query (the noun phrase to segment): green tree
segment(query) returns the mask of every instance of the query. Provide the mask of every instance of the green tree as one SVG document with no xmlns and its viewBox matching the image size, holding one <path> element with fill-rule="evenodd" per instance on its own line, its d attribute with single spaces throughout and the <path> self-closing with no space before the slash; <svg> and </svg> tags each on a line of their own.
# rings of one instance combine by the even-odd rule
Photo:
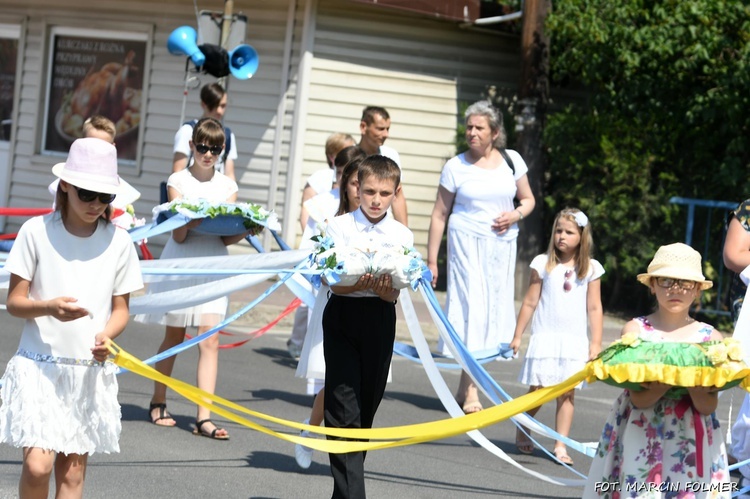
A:
<svg viewBox="0 0 750 499">
<path fill-rule="evenodd" d="M 637 285 L 634 276 L 643 270 L 658 245 L 683 239 L 684 215 L 668 200 L 673 196 L 740 201 L 750 196 L 750 25 L 750 5 L 741 0 L 672 0 L 664 1 L 562 0 L 555 2 L 546 26 L 552 41 L 551 66 L 553 82 L 559 86 L 571 81 L 584 85 L 585 101 L 570 105 L 550 115 L 544 138 L 550 158 L 545 187 L 548 216 L 568 204 L 580 207 L 593 218 L 597 253 L 609 271 L 604 284 L 606 303 L 613 307 Z M 716 223 L 715 254 L 720 246 L 720 222 Z"/>
</svg>

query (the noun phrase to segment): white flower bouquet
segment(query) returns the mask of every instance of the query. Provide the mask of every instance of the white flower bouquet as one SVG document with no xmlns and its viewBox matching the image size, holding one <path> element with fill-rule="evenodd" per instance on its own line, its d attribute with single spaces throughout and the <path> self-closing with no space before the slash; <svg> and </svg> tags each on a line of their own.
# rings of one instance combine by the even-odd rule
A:
<svg viewBox="0 0 750 499">
<path fill-rule="evenodd" d="M 321 270 L 323 276 L 330 285 L 350 286 L 355 284 L 362 275 L 370 274 L 376 277 L 387 274 L 391 275 L 393 288 L 400 289 L 410 286 L 415 290 L 420 278 L 428 276 L 429 272 L 420 253 L 413 248 L 407 248 L 402 246 L 382 245 L 375 248 L 334 247 L 332 239 L 321 234 L 312 238 L 316 245 L 309 258 L 309 266 L 314 269 Z M 321 276 L 316 276 L 312 283 L 319 285 Z"/>
</svg>

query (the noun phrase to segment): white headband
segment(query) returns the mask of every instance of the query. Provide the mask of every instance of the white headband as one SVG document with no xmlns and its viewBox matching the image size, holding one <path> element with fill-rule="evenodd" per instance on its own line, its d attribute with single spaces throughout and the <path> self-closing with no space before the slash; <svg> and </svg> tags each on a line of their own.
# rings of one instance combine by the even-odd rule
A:
<svg viewBox="0 0 750 499">
<path fill-rule="evenodd" d="M 573 212 L 566 211 L 561 214 L 565 215 L 572 216 L 578 226 L 582 228 L 587 226 L 588 222 L 588 217 L 581 211 L 573 213 Z"/>
</svg>

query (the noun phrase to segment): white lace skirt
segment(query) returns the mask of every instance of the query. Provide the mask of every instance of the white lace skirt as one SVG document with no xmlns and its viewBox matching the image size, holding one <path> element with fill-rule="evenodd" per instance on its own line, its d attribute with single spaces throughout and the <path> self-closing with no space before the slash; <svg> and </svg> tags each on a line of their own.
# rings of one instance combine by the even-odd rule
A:
<svg viewBox="0 0 750 499">
<path fill-rule="evenodd" d="M 449 225 L 448 234 L 448 250 L 446 312 L 447 318 L 470 352 L 496 348 L 502 343 L 508 343 L 512 340 L 516 322 L 514 303 L 514 279 L 516 256 L 516 240 L 506 241 L 483 237 L 479 237 Z M 444 354 L 450 354 L 441 337 L 438 346 L 438 351 Z"/>
<path fill-rule="evenodd" d="M 588 359 L 589 343 L 587 336 L 566 334 L 559 332 L 552 333 L 532 333 L 519 377 L 520 382 L 527 385 L 548 387 L 562 382 L 583 369 Z M 580 384 L 576 388 L 580 388 L 584 385 Z"/>
<path fill-rule="evenodd" d="M 121 410 L 117 399 L 118 385 L 113 364 L 109 363 L 103 366 L 70 365 L 39 361 L 16 355 L 9 361 L 2 381 L 0 415 L 0 442 L 4 442 L 19 448 L 34 447 L 66 454 L 86 454 L 119 452 L 119 438 L 121 431 Z"/>
</svg>

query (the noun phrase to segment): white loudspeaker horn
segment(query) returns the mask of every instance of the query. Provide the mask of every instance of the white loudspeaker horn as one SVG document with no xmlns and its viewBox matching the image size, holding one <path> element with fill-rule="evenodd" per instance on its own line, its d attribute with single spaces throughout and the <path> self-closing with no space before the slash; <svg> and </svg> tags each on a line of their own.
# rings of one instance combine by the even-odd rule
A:
<svg viewBox="0 0 750 499">
<path fill-rule="evenodd" d="M 259 57 L 257 51 L 250 45 L 243 44 L 238 46 L 228 52 L 229 60 L 229 69 L 233 76 L 238 79 L 248 79 L 252 77 L 258 69 L 259 63 Z"/>
<path fill-rule="evenodd" d="M 167 48 L 172 55 L 187 55 L 197 67 L 202 67 L 205 61 L 205 57 L 197 45 L 197 33 L 195 29 L 189 26 L 181 26 L 173 31 L 170 35 L 167 42 Z"/>
</svg>

